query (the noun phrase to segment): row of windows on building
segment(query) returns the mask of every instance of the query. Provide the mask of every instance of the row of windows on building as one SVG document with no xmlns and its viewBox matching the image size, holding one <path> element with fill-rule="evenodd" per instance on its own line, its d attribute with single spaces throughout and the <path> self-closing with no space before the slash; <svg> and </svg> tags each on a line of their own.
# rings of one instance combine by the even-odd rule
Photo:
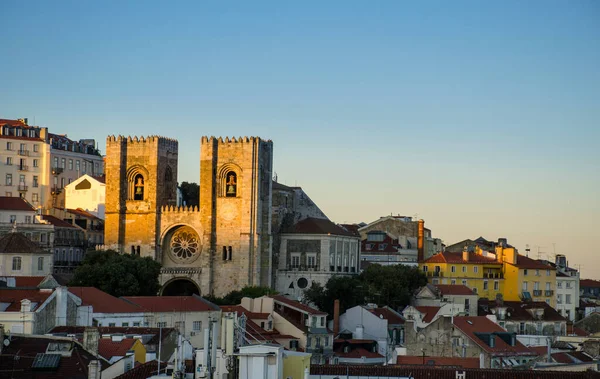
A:
<svg viewBox="0 0 600 379">
<path fill-rule="evenodd" d="M 314 341 L 314 347 L 317 348 L 324 347 L 328 347 L 330 344 L 330 336 L 308 336 L 306 345 L 308 349 L 309 348 L 312 347 L 313 343 L 313 339 Z"/>
<path fill-rule="evenodd" d="M 478 273 L 479 271 L 479 266 L 474 265 L 473 267 L 472 265 L 472 272 L 474 273 Z M 449 268 L 452 273 L 456 273 L 457 271 L 457 266 L 453 265 Z M 462 273 L 467 273 L 468 271 L 468 266 L 464 265 L 461 267 Z M 434 266 L 434 272 L 441 272 L 441 267 L 439 266 Z M 525 277 L 526 276 L 530 273 L 528 269 L 524 269 L 523 273 Z M 537 269 L 535 271 L 535 276 L 541 276 L 540 271 L 541 270 Z M 551 270 L 547 269 L 549 270 L 545 270 L 546 272 L 546 276 L 551 276 Z M 425 265 L 424 264 L 423 269 L 424 272 L 428 272 L 429 268 Z M 488 269 L 488 273 L 492 273 L 495 272 L 491 269 Z"/>
<path fill-rule="evenodd" d="M 490 289 L 488 280 L 484 280 L 483 283 L 483 289 L 484 291 L 488 291 Z M 499 291 L 499 281 L 494 281 L 493 284 L 493 290 L 498 291 Z M 461 284 L 468 287 L 470 285 L 469 284 L 468 280 L 462 280 L 460 284 Z M 436 285 L 439 284 L 439 279 L 433 279 L 432 284 Z M 452 279 L 450 283 L 452 285 L 458 285 L 457 280 Z M 478 292 L 477 287 L 473 287 L 473 292 L 476 293 Z"/>
<path fill-rule="evenodd" d="M 68 169 L 70 171 L 74 171 L 78 172 L 80 171 L 84 174 L 87 172 L 88 168 L 91 170 L 93 169 L 93 173 L 99 174 L 99 162 L 93 162 L 94 165 L 92 167 L 92 162 L 69 159 L 63 158 L 59 159 L 58 157 L 53 157 L 53 168 L 60 168 L 64 170 Z"/>
<path fill-rule="evenodd" d="M 13 257 L 12 264 L 12 271 L 21 271 L 22 269 L 22 258 L 20 257 Z M 38 257 L 37 262 L 37 270 L 39 271 L 43 271 L 44 269 L 44 258 L 42 257 Z"/>
<path fill-rule="evenodd" d="M 572 302 L 572 296 L 569 294 L 565 294 L 564 300 L 565 300 L 564 304 L 571 304 Z M 557 304 L 562 304 L 563 302 L 563 296 L 562 294 L 558 294 L 557 297 Z"/>
<path fill-rule="evenodd" d="M 20 158 L 18 162 L 18 170 L 23 171 L 29 171 L 29 167 L 27 164 L 27 160 L 24 158 Z M 6 160 L 6 165 L 11 167 L 14 163 L 13 157 L 7 157 Z M 33 159 L 33 167 L 35 168 L 39 167 L 39 159 Z"/>
<path fill-rule="evenodd" d="M 23 143 L 20 143 L 18 153 L 24 155 L 28 155 L 29 151 L 27 147 L 27 144 Z M 15 145 L 13 142 L 9 141 L 6 144 L 6 150 L 10 151 L 14 151 L 15 149 Z M 39 152 L 39 144 L 33 144 L 33 152 Z"/>
<path fill-rule="evenodd" d="M 317 257 L 317 253 L 307 253 L 306 256 L 304 266 L 302 262 L 301 253 L 290 253 L 290 269 L 299 269 L 314 270 L 318 269 Z M 356 272 L 356 259 L 355 255 L 351 255 L 349 259 L 348 256 L 344 256 L 342 261 L 342 257 L 338 255 L 337 258 L 337 266 L 336 264 L 335 257 L 330 257 L 330 271 L 349 272 Z M 347 262 L 350 261 L 350 264 Z"/>
</svg>

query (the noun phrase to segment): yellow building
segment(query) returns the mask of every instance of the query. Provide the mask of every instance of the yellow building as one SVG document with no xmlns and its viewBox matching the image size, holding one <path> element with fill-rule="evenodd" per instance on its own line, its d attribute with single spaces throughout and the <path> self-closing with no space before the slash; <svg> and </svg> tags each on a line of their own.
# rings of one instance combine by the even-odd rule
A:
<svg viewBox="0 0 600 379">
<path fill-rule="evenodd" d="M 431 257 L 419 264 L 420 268 L 427 276 L 429 282 L 433 284 L 447 284 L 464 285 L 470 288 L 480 297 L 484 297 L 490 299 L 495 299 L 497 294 L 502 294 L 504 290 L 504 277 L 502 269 L 502 263 L 498 262 L 492 254 L 487 255 L 479 249 L 473 252 L 464 251 L 461 253 L 456 253 L 442 252 Z"/>
<path fill-rule="evenodd" d="M 305 377 L 305 371 L 310 369 L 311 354 L 302 352 L 292 351 L 286 350 L 283 354 L 283 378 L 302 379 Z"/>
<path fill-rule="evenodd" d="M 505 283 L 503 295 L 504 299 L 508 301 L 517 301 L 529 299 L 536 302 L 545 302 L 555 308 L 556 306 L 556 269 L 541 262 L 519 254 L 514 248 L 509 248 L 498 246 L 496 249 L 496 254 L 503 263 L 504 267 Z"/>
</svg>

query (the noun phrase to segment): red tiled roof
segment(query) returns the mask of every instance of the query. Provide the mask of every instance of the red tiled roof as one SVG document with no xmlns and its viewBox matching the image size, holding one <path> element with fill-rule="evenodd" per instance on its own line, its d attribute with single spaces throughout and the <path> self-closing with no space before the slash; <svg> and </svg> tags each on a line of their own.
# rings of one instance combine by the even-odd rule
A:
<svg viewBox="0 0 600 379">
<path fill-rule="evenodd" d="M 479 358 L 446 357 L 412 356 L 397 356 L 397 365 L 417 365 L 440 366 L 448 366 L 468 368 L 480 368 L 480 362 Z"/>
<path fill-rule="evenodd" d="M 378 317 L 384 317 L 382 318 L 388 320 L 388 325 L 403 324 L 404 324 L 405 320 L 400 316 L 394 312 L 387 308 L 376 308 L 372 309 L 369 309 L 369 311 Z"/>
<path fill-rule="evenodd" d="M 141 313 L 145 310 L 138 306 L 125 301 L 93 287 L 69 287 L 69 292 L 82 299 L 82 305 L 92 305 L 94 313 Z"/>
<path fill-rule="evenodd" d="M 18 232 L 10 232 L 0 238 L 0 253 L 25 254 L 51 254 L 50 252 L 44 250 L 37 244 L 32 241 L 23 234 Z"/>
<path fill-rule="evenodd" d="M 78 209 L 66 209 L 67 212 L 73 214 L 83 217 L 91 219 L 99 219 L 99 218 L 92 214 L 86 211 L 81 208 L 76 208 Z"/>
<path fill-rule="evenodd" d="M 20 120 L 4 119 L 0 119 L 0 125 L 3 126 L 5 125 L 14 126 L 28 127 L 28 125 L 24 123 L 24 122 Z"/>
<path fill-rule="evenodd" d="M 212 305 L 202 298 L 193 296 L 140 296 L 136 297 L 121 297 L 126 301 L 136 305 L 147 311 L 154 312 L 198 312 L 219 311 L 218 307 Z"/>
<path fill-rule="evenodd" d="M 20 288 L 25 287 L 36 287 L 46 278 L 43 276 L 15 276 L 16 287 Z"/>
<path fill-rule="evenodd" d="M 130 338 L 126 338 L 120 341 L 114 341 L 110 338 L 100 338 L 98 348 L 98 353 L 103 357 L 109 361 L 112 357 L 122 357 L 126 356 L 126 353 L 131 350 L 137 339 Z"/>
<path fill-rule="evenodd" d="M 528 346 L 528 348 L 532 351 L 538 356 L 543 356 L 547 355 L 547 346 Z"/>
<path fill-rule="evenodd" d="M 276 295 L 271 297 L 277 302 L 283 303 L 284 304 L 290 307 L 292 307 L 305 312 L 312 315 L 327 315 L 327 313 L 320 311 L 308 306 L 296 301 L 291 300 L 281 295 Z"/>
<path fill-rule="evenodd" d="M 157 374 L 158 366 L 158 362 L 155 360 L 153 360 L 137 366 L 121 375 L 114 378 L 115 379 L 145 379 Z M 166 374 L 167 367 L 167 363 L 163 362 L 160 366 L 161 367 L 160 372 L 162 374 Z"/>
<path fill-rule="evenodd" d="M 21 300 L 27 299 L 36 304 L 32 307 L 32 311 L 35 311 L 53 292 L 49 290 L 27 289 L 0 289 L 0 302 L 11 304 L 3 311 L 10 312 L 19 312 L 21 309 Z"/>
<path fill-rule="evenodd" d="M 457 253 L 443 252 L 434 255 L 423 262 L 426 263 L 445 263 L 468 264 L 495 264 L 502 265 L 494 259 L 482 256 L 477 254 L 473 252 L 469 252 L 469 257 L 468 261 L 463 260 L 463 253 Z"/>
<path fill-rule="evenodd" d="M 548 304 L 544 302 L 530 302 L 508 301 L 504 301 L 502 306 L 507 308 L 507 312 L 506 319 L 516 321 L 536 321 L 535 317 L 527 310 L 538 309 L 543 309 L 543 321 L 568 321 L 563 316 Z M 492 300 L 480 299 L 478 303 L 479 311 L 479 315 L 483 316 L 492 314 L 491 309 L 497 308 L 496 302 Z M 488 312 L 481 308 L 487 306 Z"/>
<path fill-rule="evenodd" d="M 75 226 L 52 215 L 43 215 L 42 218 L 47 221 L 53 225 L 57 227 L 65 228 L 69 228 L 78 229 Z"/>
<path fill-rule="evenodd" d="M 442 295 L 475 295 L 475 293 L 469 288 L 464 285 L 435 285 L 435 287 L 439 290 Z"/>
<path fill-rule="evenodd" d="M 159 334 L 161 329 L 163 334 L 170 328 L 141 327 L 116 327 L 102 326 L 97 328 L 101 335 L 108 334 L 141 335 L 148 335 Z M 86 326 L 56 326 L 49 331 L 49 333 L 59 334 L 57 333 L 76 334 L 83 334 L 85 330 Z"/>
<path fill-rule="evenodd" d="M 366 349 L 362 347 L 357 347 L 352 349 L 348 352 L 344 352 L 343 348 L 338 349 L 334 350 L 334 355 L 339 357 L 346 358 L 352 358 L 359 359 L 363 357 L 368 358 L 385 358 L 381 354 Z"/>
<path fill-rule="evenodd" d="M 517 263 L 512 265 L 521 269 L 532 269 L 553 270 L 557 270 L 551 266 L 541 262 L 519 254 L 517 256 Z M 508 261 L 507 264 L 511 264 Z"/>
<path fill-rule="evenodd" d="M 430 323 L 437 314 L 439 311 L 441 307 L 433 306 L 417 306 L 416 309 L 423 314 L 423 322 L 428 323 Z"/>
<path fill-rule="evenodd" d="M 311 234 L 328 235 L 355 236 L 353 233 L 339 226 L 327 219 L 313 218 L 309 217 L 298 222 L 291 227 L 285 230 L 283 233 L 300 234 Z"/>
<path fill-rule="evenodd" d="M 600 281 L 589 279 L 581 279 L 580 282 L 580 288 L 587 287 L 596 288 L 600 288 Z"/>
<path fill-rule="evenodd" d="M 399 366 L 345 365 L 339 364 L 337 365 L 311 365 L 310 370 L 311 376 L 337 376 L 345 378 L 348 374 L 349 377 L 405 377 L 420 378 L 453 379 L 457 379 L 457 370 L 453 367 L 431 367 Z M 554 379 L 559 376 L 562 379 L 595 379 L 600 378 L 600 373 L 595 371 L 588 371 L 578 372 L 534 370 L 500 369 L 484 369 L 462 368 L 459 373 L 465 372 L 467 379 Z"/>
<path fill-rule="evenodd" d="M 517 340 L 515 346 L 508 344 L 502 339 L 496 336 L 495 339 L 495 346 L 491 347 L 477 336 L 475 333 L 506 333 L 506 331 L 497 324 L 484 316 L 462 316 L 453 318 L 453 325 L 457 328 L 465 335 L 487 352 L 496 355 L 535 355 L 535 352 L 531 351 Z"/>
<path fill-rule="evenodd" d="M 31 336 L 21 336 L 13 335 L 9 345 L 3 348 L 0 357 L 0 378 L 27 379 L 60 379 L 64 378 L 75 379 L 88 379 L 88 368 L 91 361 L 96 360 L 100 361 L 100 370 L 106 369 L 109 365 L 103 358 L 97 359 L 79 344 L 73 341 L 51 337 Z M 33 369 L 32 366 L 37 354 L 46 352 L 49 343 L 58 341 L 73 343 L 73 348 L 70 355 L 64 355 L 60 357 L 60 361 L 57 368 L 52 370 L 45 370 Z M 18 356 L 18 360 L 14 358 Z"/>
<path fill-rule="evenodd" d="M 35 208 L 25 200 L 19 197 L 12 197 L 0 196 L 0 210 L 9 210 L 24 211 L 28 211 L 35 212 Z"/>
</svg>

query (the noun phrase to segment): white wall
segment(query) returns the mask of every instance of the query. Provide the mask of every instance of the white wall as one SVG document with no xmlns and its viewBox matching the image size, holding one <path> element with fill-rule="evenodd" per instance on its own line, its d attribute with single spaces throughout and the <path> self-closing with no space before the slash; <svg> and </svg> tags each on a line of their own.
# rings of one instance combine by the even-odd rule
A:
<svg viewBox="0 0 600 379">
<path fill-rule="evenodd" d="M 104 220 L 105 206 L 105 184 L 87 175 L 86 174 L 65 187 L 65 207 L 69 209 L 75 209 L 80 208 L 85 210 L 99 218 Z M 84 180 L 88 180 L 91 185 L 91 189 L 76 189 L 77 184 L 78 184 Z"/>
</svg>

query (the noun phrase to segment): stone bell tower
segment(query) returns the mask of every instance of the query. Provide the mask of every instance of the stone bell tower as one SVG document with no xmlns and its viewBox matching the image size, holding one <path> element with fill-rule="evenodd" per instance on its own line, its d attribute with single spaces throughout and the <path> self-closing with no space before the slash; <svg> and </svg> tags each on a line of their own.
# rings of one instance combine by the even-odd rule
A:
<svg viewBox="0 0 600 379">
<path fill-rule="evenodd" d="M 178 141 L 158 136 L 139 137 L 108 136 L 106 143 L 106 155 L 105 170 L 106 176 L 105 247 L 124 253 L 130 253 L 160 259 L 156 255 L 160 232 L 160 208 L 166 205 L 176 205 L 177 179 Z"/>
<path fill-rule="evenodd" d="M 210 241 L 210 249 L 212 253 L 211 263 L 208 269 L 210 291 L 219 296 L 248 285 L 270 286 L 272 278 L 271 228 L 271 192 L 273 149 L 272 141 L 255 137 L 225 138 L 203 137 L 201 141 L 200 206 L 201 218 L 206 241 Z"/>
</svg>

